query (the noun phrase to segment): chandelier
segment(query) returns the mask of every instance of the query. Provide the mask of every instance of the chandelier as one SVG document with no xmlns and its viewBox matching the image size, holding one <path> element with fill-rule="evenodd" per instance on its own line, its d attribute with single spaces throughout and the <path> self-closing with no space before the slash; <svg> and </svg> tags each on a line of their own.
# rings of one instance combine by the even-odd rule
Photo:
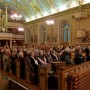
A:
<svg viewBox="0 0 90 90">
<path fill-rule="evenodd" d="M 10 16 L 12 20 L 17 20 L 17 21 L 22 19 L 22 15 L 20 15 L 18 11 L 19 11 L 17 5 L 18 7 L 17 3 L 18 5 L 17 0 L 16 1 L 16 8 L 14 12 L 13 10 L 11 15 L 12 16 Z"/>
<path fill-rule="evenodd" d="M 22 19 L 22 15 L 18 15 L 17 13 L 14 13 L 10 16 L 12 20 L 17 20 L 17 21 Z"/>
</svg>

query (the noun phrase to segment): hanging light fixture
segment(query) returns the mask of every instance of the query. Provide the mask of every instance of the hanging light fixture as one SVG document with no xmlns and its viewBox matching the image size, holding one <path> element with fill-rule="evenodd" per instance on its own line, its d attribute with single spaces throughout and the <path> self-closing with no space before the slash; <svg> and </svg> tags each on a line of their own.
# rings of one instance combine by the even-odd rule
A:
<svg viewBox="0 0 90 90">
<path fill-rule="evenodd" d="M 21 16 L 18 12 L 17 4 L 17 0 L 16 1 L 16 12 L 13 12 L 12 10 L 12 15 L 10 16 L 12 20 L 17 20 L 17 21 L 22 19 L 22 14 Z"/>
</svg>

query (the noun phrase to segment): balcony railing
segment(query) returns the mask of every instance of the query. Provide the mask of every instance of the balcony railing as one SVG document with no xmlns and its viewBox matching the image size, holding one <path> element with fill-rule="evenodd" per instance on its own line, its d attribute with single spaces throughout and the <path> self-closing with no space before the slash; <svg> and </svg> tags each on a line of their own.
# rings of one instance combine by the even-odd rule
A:
<svg viewBox="0 0 90 90">
<path fill-rule="evenodd" d="M 18 27 L 23 26 L 21 23 L 17 22 L 8 22 L 4 24 L 6 25 L 6 26 L 10 28 L 14 28 Z"/>
<path fill-rule="evenodd" d="M 24 35 L 18 35 L 10 33 L 0 33 L 0 39 L 10 39 L 10 38 L 18 40 L 24 40 L 25 39 Z"/>
</svg>

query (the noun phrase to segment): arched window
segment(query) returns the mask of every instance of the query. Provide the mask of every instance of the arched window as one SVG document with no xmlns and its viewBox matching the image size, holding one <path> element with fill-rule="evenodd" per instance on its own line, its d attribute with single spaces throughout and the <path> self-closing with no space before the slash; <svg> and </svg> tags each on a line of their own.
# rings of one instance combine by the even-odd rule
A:
<svg viewBox="0 0 90 90">
<path fill-rule="evenodd" d="M 64 23 L 63 26 L 63 41 L 66 42 L 70 42 L 71 40 L 71 35 L 70 24 L 68 23 Z"/>
</svg>

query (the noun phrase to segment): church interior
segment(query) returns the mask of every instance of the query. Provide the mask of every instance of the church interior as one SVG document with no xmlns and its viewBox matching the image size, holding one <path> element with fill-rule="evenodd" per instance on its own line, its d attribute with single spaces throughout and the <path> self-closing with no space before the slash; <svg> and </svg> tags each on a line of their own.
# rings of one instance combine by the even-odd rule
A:
<svg viewBox="0 0 90 90">
<path fill-rule="evenodd" d="M 90 0 L 0 0 L 0 90 L 90 90 L 90 37 L 90 4 Z"/>
</svg>

